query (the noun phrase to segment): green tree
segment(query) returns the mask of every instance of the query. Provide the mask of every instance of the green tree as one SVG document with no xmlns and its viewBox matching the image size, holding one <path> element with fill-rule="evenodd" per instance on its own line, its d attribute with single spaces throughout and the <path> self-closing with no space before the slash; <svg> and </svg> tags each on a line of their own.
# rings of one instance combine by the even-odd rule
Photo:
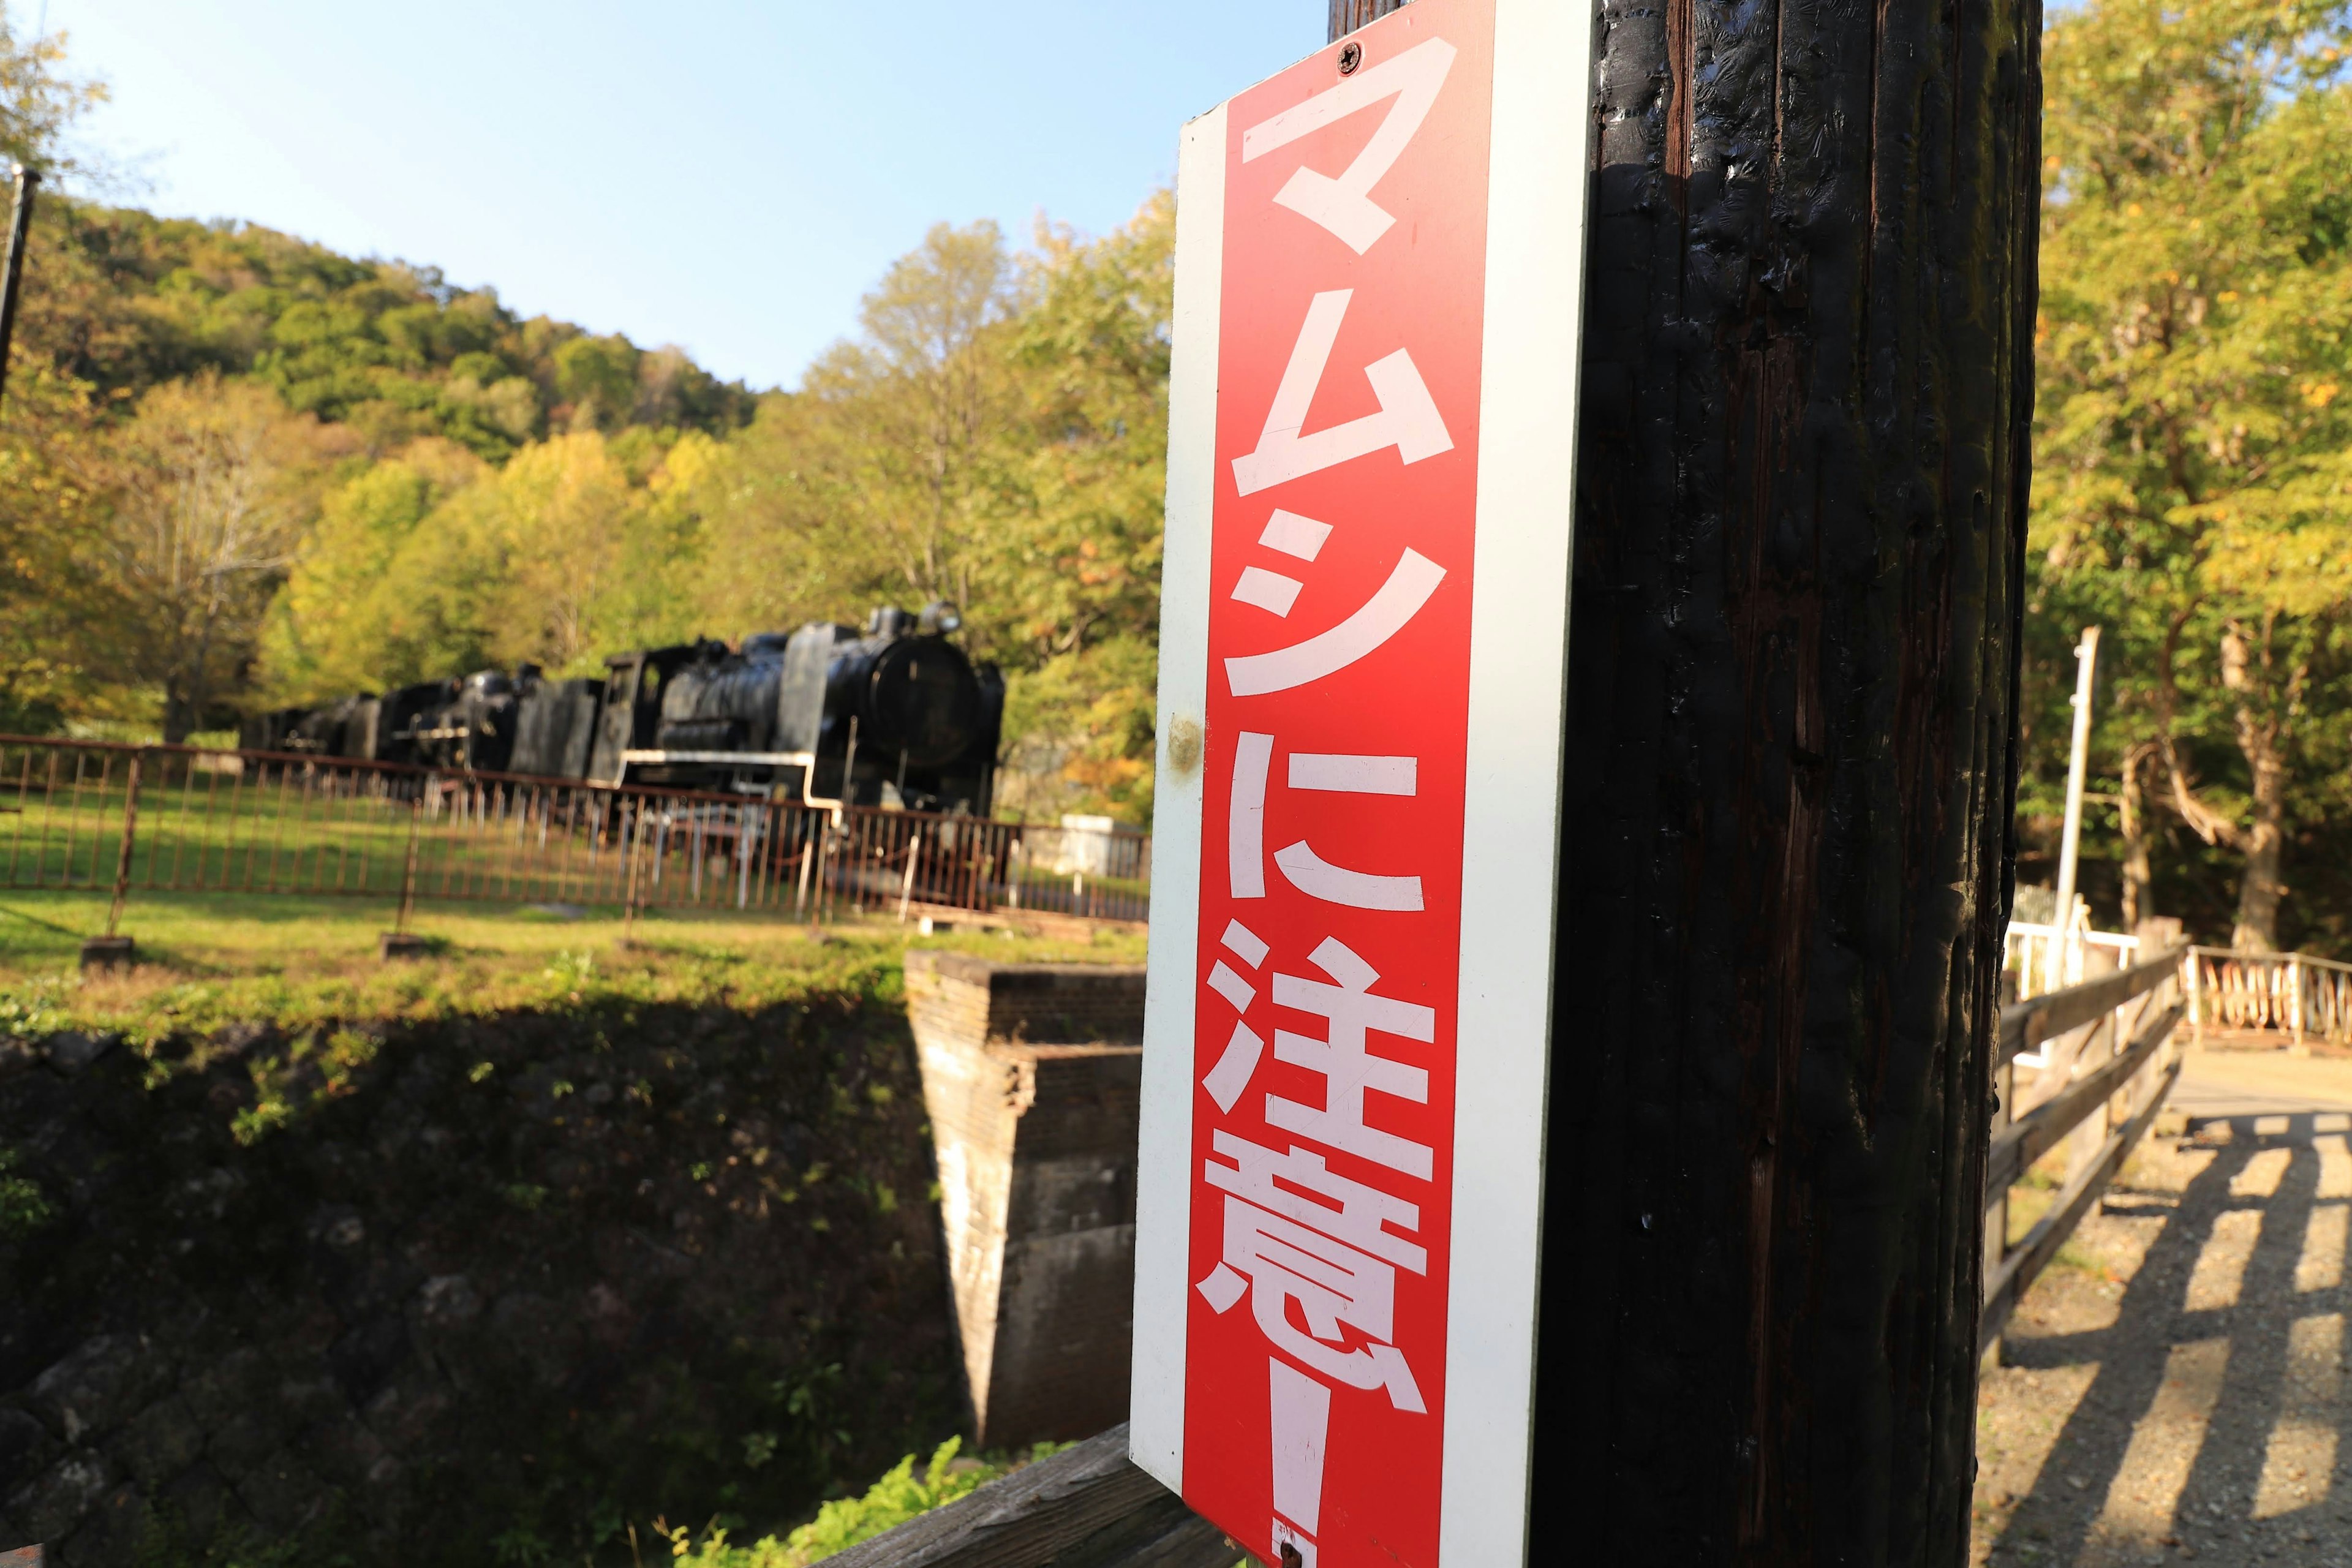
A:
<svg viewBox="0 0 2352 1568">
<path fill-rule="evenodd" d="M 2342 808 L 2333 719 L 2347 708 L 2346 609 L 2352 595 L 2352 403 L 2338 396 L 2352 368 L 2352 91 L 2347 91 L 2347 12 L 2333 0 L 2226 0 L 2184 8 L 2158 0 L 2098 0 L 2052 21 L 2045 49 L 2045 188 L 2034 510 L 2043 780 L 2063 770 L 2054 693 L 2072 679 L 2052 631 L 2101 620 L 2119 657 L 2116 717 L 2105 728 L 2126 801 L 2152 795 L 2196 836 L 2238 860 L 2234 943 L 2265 949 L 2279 942 L 2284 849 L 2303 814 Z M 2145 864 L 2145 812 L 2126 848 L 2126 868 Z M 2148 913 L 2147 888 L 2136 877 L 2131 901 Z"/>
<path fill-rule="evenodd" d="M 73 474 L 60 468 L 59 454 L 86 441 L 94 419 L 85 388 L 36 362 L 17 364 L 0 408 L 0 731 L 41 733 L 57 728 L 70 711 L 88 711 L 97 705 L 91 673 L 78 663 L 73 649 L 76 607 L 90 602 L 88 563 L 72 549 L 90 527 L 90 499 Z"/>
<path fill-rule="evenodd" d="M 601 669 L 601 655 L 621 647 L 676 640 L 692 633 L 698 519 L 686 501 L 717 447 L 698 433 L 637 449 L 583 430 L 523 447 L 503 468 L 490 468 L 447 442 L 425 442 L 368 468 L 330 493 L 273 607 L 265 655 L 265 687 L 273 700 L 304 701 L 525 662 L 585 674 Z"/>
<path fill-rule="evenodd" d="M 37 169 L 53 181 L 103 178 L 103 167 L 71 142 L 71 129 L 87 112 L 110 98 L 104 82 L 66 73 L 68 37 L 61 31 L 26 40 L 9 7 L 0 4 L 0 156 Z"/>
<path fill-rule="evenodd" d="M 1104 809 L 1142 825 L 1150 813 L 1173 257 L 1173 196 L 1164 190 L 1149 199 L 1128 226 L 1090 243 L 1066 230 L 1042 229 L 1013 347 L 1028 402 L 1024 422 L 1034 441 L 1022 469 L 1018 496 L 992 554 L 986 595 L 1018 676 L 1009 695 L 1008 729 L 1017 766 L 1007 792 L 1020 808 L 1048 813 L 1066 806 Z"/>
<path fill-rule="evenodd" d="M 963 609 L 970 645 L 1009 668 L 1007 805 L 1046 814 L 1083 805 L 1148 821 L 1171 276 L 1172 204 L 1163 192 L 1121 229 L 1094 241 L 1048 227 L 1028 257 L 1013 258 L 992 226 L 933 229 L 922 246 L 895 264 L 861 309 L 862 335 L 822 355 L 796 393 L 772 397 L 695 483 L 705 579 L 696 596 L 730 633 L 838 616 L 866 604 L 948 599 Z"/>
<path fill-rule="evenodd" d="M 834 345 L 809 369 L 799 393 L 771 399 L 737 439 L 726 471 L 711 477 L 709 599 L 728 625 L 749 628 L 836 616 L 859 600 L 950 600 L 971 610 L 1002 511 L 1003 471 L 1023 446 L 1007 321 L 1016 302 L 1017 268 L 994 225 L 982 222 L 963 231 L 938 225 L 919 249 L 896 262 L 861 307 L 862 337 Z M 972 632 L 985 647 L 996 627 L 975 615 Z"/>
<path fill-rule="evenodd" d="M 271 608 L 263 637 L 261 690 L 272 706 L 307 704 L 449 672 L 436 663 L 446 655 L 475 651 L 450 648 L 427 632 L 431 606 L 414 598 L 417 585 L 397 574 L 418 531 L 438 505 L 479 479 L 484 467 L 469 451 L 450 442 L 429 440 L 366 468 L 329 492 Z"/>
<path fill-rule="evenodd" d="M 91 497 L 89 531 L 77 542 L 81 600 L 66 619 L 85 666 L 159 698 L 164 740 L 177 742 L 205 723 L 250 664 L 264 613 L 287 568 L 314 502 L 314 484 L 333 446 L 311 419 L 289 415 L 266 387 L 205 376 L 157 387 L 140 401 L 134 416 L 74 459 L 81 486 Z"/>
<path fill-rule="evenodd" d="M 610 429 L 626 421 L 635 409 L 640 353 L 625 338 L 616 334 L 604 337 L 581 336 L 563 342 L 552 354 L 557 393 L 569 405 L 573 429 Z"/>
</svg>

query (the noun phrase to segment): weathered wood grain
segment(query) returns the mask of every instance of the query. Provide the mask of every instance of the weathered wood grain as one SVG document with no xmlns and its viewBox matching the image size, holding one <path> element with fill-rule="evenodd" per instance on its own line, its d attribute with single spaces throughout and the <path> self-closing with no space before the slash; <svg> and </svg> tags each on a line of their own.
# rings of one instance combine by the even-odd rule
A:
<svg viewBox="0 0 2352 1568">
<path fill-rule="evenodd" d="M 1129 1426 L 1122 1425 L 1013 1474 L 966 1498 L 826 1560 L 824 1568 L 1233 1568 L 1243 1554 L 1223 1534 L 1127 1459 Z"/>
<path fill-rule="evenodd" d="M 2045 1040 L 2097 1019 L 2178 973 L 2186 948 L 2175 948 L 2129 969 L 2060 991 L 2015 1003 L 2002 1009 L 1996 1065 L 2003 1064 Z"/>
<path fill-rule="evenodd" d="M 1991 1142 L 1987 1158 L 1986 1192 L 1994 1194 L 2018 1181 L 2029 1166 L 2074 1127 L 2111 1099 L 2161 1046 L 2187 1011 L 2185 1003 L 2174 1002 L 2148 1024 L 2122 1052 L 2013 1123 Z"/>
<path fill-rule="evenodd" d="M 1333 41 L 1377 18 L 1401 7 L 1408 0 L 1328 0 L 1328 40 Z"/>
<path fill-rule="evenodd" d="M 1574 171 L 1589 193 L 1559 917 L 1535 1473 L 1537 1561 L 1954 1568 L 1967 1558 L 1988 1100 L 2010 883 L 2032 395 L 2041 5 L 2027 0 L 1597 0 L 1590 149 Z"/>
<path fill-rule="evenodd" d="M 2099 1156 L 2063 1190 L 2045 1216 L 2032 1227 L 1986 1283 L 1984 1302 L 1979 1321 L 1979 1352 L 1997 1340 L 2020 1299 L 2095 1202 L 2161 1110 L 2183 1066 L 2178 1058 L 2168 1067 L 2145 1108 L 2104 1144 Z"/>
</svg>

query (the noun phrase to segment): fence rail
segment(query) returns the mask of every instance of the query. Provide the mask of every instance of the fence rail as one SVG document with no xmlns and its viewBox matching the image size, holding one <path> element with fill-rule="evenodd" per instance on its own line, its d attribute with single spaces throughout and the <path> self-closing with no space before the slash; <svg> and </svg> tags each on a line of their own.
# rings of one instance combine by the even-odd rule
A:
<svg viewBox="0 0 2352 1568">
<path fill-rule="evenodd" d="M 2352 965 L 2300 953 L 2252 953 L 2210 947 L 2192 947 L 2185 963 L 2192 1034 L 2200 1040 L 2209 1029 L 2278 1032 L 2298 1044 L 2313 1037 L 2334 1044 L 2352 1044 Z"/>
<path fill-rule="evenodd" d="M 1233 1568 L 1242 1550 L 1127 1458 L 1129 1426 L 1122 1424 L 970 1495 L 825 1560 L 826 1568 Z"/>
<path fill-rule="evenodd" d="M 1980 1343 L 1996 1342 L 2015 1303 L 2106 1187 L 2159 1110 L 2179 1070 L 2172 1037 L 2186 1009 L 2181 983 L 2187 949 L 2175 948 L 2144 963 L 2003 1008 L 1993 1063 L 2005 1107 L 1996 1117 L 1987 1165 L 1988 1231 Z M 1128 1428 L 1124 1424 L 944 1509 L 924 1515 L 826 1561 L 828 1568 L 1228 1568 L 1241 1551 L 1126 1459 Z M 2044 1216 L 2012 1247 L 2006 1238 L 2008 1191 L 2033 1163 L 2070 1133 L 2090 1125 L 2105 1135 L 2081 1161 Z M 2038 1047 L 2051 1047 L 2039 1073 L 2019 1058 Z M 2023 1089 L 2032 1105 L 2018 1113 L 2020 1068 L 2031 1075 Z M 2109 946 L 2118 959 L 2137 951 L 2136 944 Z"/>
<path fill-rule="evenodd" d="M 0 736 L 0 887 L 111 892 L 116 901 L 147 890 L 396 899 L 404 912 L 417 899 L 572 903 L 776 912 L 817 921 L 856 910 L 942 907 L 984 912 L 1006 910 L 1134 921 L 1149 912 L 1149 840 L 1134 835 L 1074 850 L 1065 831 L 957 816 L 856 807 L 838 810 L 738 795 L 578 783 L 290 754 Z"/>
<path fill-rule="evenodd" d="M 1980 1344 L 1996 1342 L 2018 1300 L 2106 1188 L 2157 1116 L 2181 1068 L 2174 1035 L 2189 1007 L 2184 984 L 2193 950 L 2179 946 L 2126 969 L 2011 1005 L 2002 1010 L 1993 1065 L 1998 1100 L 1986 1164 L 1986 1244 Z M 2013 1246 L 2008 1237 L 2011 1190 L 2040 1158 L 2073 1137 L 2067 1178 L 2042 1215 Z"/>
<path fill-rule="evenodd" d="M 2018 997 L 2027 997 L 2075 985 L 2102 968 L 2119 967 L 2138 951 L 2141 942 L 2137 936 L 2095 931 L 2079 923 L 2071 927 L 2013 921 L 2005 930 L 2004 968 L 2013 975 Z"/>
</svg>

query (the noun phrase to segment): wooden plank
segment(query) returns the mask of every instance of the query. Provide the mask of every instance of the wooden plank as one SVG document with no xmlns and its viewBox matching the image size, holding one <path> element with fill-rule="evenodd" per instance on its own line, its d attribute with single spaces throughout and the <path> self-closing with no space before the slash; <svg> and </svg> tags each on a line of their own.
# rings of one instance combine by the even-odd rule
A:
<svg viewBox="0 0 2352 1568">
<path fill-rule="evenodd" d="M 2181 1062 L 2176 1059 L 2168 1068 L 2148 1104 L 2102 1147 L 2101 1154 L 2060 1195 L 2051 1211 L 2028 1234 L 1988 1280 L 1979 1321 L 1979 1348 L 1980 1354 L 1999 1338 L 2019 1299 L 2074 1229 L 2093 1202 L 2100 1196 L 2133 1147 L 2157 1118 L 2181 1070 Z"/>
<path fill-rule="evenodd" d="M 43 1568 L 46 1560 L 43 1547 L 38 1544 L 0 1552 L 0 1568 Z"/>
<path fill-rule="evenodd" d="M 2002 1009 L 1995 1066 L 2004 1063 L 2044 1040 L 2093 1021 L 2160 984 L 2163 979 L 2178 971 L 2185 948 L 2175 948 L 2145 963 L 2084 984 L 2017 1003 Z"/>
<path fill-rule="evenodd" d="M 2014 1122 L 1991 1141 L 1987 1158 L 1986 1190 L 1990 1194 L 2015 1183 L 2032 1163 L 2081 1121 L 2113 1097 L 2164 1041 L 2186 1013 L 2185 1003 L 2176 1002 L 2148 1025 L 2122 1052 Z"/>
<path fill-rule="evenodd" d="M 1127 1459 L 1129 1426 L 1124 1424 L 983 1488 L 971 1496 L 824 1560 L 825 1568 L 1234 1568 L 1242 1552 L 1218 1531 Z"/>
</svg>

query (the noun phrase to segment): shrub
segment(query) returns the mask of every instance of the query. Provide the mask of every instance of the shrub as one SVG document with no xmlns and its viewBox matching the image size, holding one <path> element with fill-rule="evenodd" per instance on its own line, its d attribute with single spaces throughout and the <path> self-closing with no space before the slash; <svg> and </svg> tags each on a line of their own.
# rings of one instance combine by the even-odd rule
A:
<svg viewBox="0 0 2352 1568">
<path fill-rule="evenodd" d="M 814 1521 L 793 1531 L 783 1541 L 769 1535 L 750 1547 L 730 1545 L 724 1528 L 712 1529 L 698 1547 L 683 1526 L 669 1534 L 677 1568 L 804 1568 L 929 1510 L 958 1500 L 1024 1463 L 1048 1456 L 1062 1445 L 1038 1444 L 1024 1460 L 954 1464 L 961 1439 L 951 1436 L 935 1451 L 919 1478 L 914 1473 L 915 1457 L 910 1453 L 861 1496 L 825 1502 Z"/>
</svg>

